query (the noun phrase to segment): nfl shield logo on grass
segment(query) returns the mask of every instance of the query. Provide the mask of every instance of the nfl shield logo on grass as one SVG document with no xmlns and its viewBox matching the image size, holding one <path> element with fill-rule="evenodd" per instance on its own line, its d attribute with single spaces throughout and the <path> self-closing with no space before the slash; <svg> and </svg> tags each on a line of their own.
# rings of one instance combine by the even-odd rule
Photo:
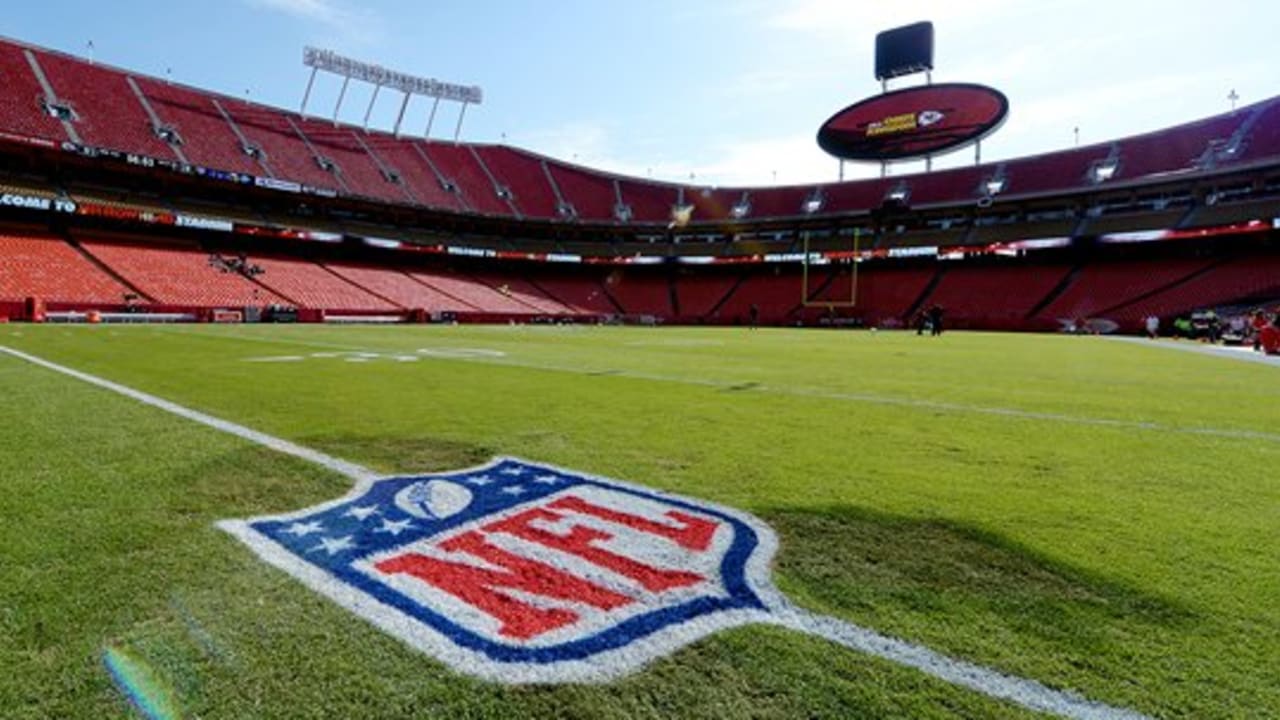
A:
<svg viewBox="0 0 1280 720">
<path fill-rule="evenodd" d="M 609 680 L 722 628 L 769 620 L 767 568 L 777 543 L 768 527 L 749 516 L 729 509 L 620 482 L 505 457 L 483 467 L 451 473 L 389 478 L 366 484 L 346 498 L 290 515 L 224 523 L 223 527 L 247 542 L 261 557 L 394 636 L 468 674 L 500 682 L 576 682 Z"/>
</svg>

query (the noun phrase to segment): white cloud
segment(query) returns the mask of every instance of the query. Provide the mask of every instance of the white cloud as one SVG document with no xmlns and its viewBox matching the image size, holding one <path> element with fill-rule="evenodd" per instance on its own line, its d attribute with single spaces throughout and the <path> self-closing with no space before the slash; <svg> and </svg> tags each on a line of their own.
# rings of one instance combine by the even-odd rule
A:
<svg viewBox="0 0 1280 720">
<path fill-rule="evenodd" d="M 838 162 L 818 149 L 811 133 L 711 143 L 700 149 L 695 156 L 672 156 L 673 141 L 665 150 L 660 140 L 640 144 L 615 142 L 615 136 L 604 127 L 587 123 L 573 123 L 511 138 L 509 142 L 557 159 L 628 176 L 697 185 L 734 186 L 784 184 L 803 184 L 836 180 Z"/>
<path fill-rule="evenodd" d="M 894 2 L 859 2 L 847 0 L 793 0 L 773 5 L 777 9 L 766 21 L 767 25 L 778 29 L 805 32 L 825 36 L 867 38 L 871 31 L 878 31 L 923 20 L 944 21 L 958 25 L 962 22 L 986 16 L 1012 4 L 1012 0 L 969 0 L 963 3 L 952 0 L 898 0 Z"/>
<path fill-rule="evenodd" d="M 723 186 L 824 183 L 837 178 L 838 162 L 817 148 L 814 135 L 819 124 L 840 107 L 879 90 L 871 77 L 874 32 L 925 18 L 938 24 L 940 69 L 933 75 L 936 82 L 986 82 L 1007 92 L 1012 105 L 1009 123 L 982 146 L 982 157 L 988 162 L 1069 148 L 1074 127 L 1080 127 L 1081 143 L 1108 140 L 1190 121 L 1227 108 L 1226 93 L 1233 86 L 1250 102 L 1274 90 L 1274 68 L 1255 56 L 1235 52 L 1231 45 L 1189 54 L 1168 19 L 1152 19 L 1145 9 L 1116 4 L 1052 0 L 1031 4 L 1002 0 L 906 0 L 875 4 L 848 0 L 740 0 L 733 5 L 760 50 L 746 55 L 729 73 L 701 86 L 704 105 L 689 110 L 700 121 L 684 127 L 678 123 L 648 123 L 637 135 L 622 117 L 604 125 L 576 122 L 546 132 L 514 135 L 510 142 L 569 161 L 618 173 L 673 182 Z M 971 164 L 974 157 L 972 149 L 937 159 L 937 169 Z M 847 164 L 846 178 L 871 177 L 880 173 L 876 165 Z M 894 175 L 924 171 L 923 162 L 894 165 Z M 1143 65 L 1132 66 L 1136 47 L 1142 49 Z M 1103 8 L 1108 21 L 1098 21 Z"/>
<path fill-rule="evenodd" d="M 381 22 L 375 14 L 365 8 L 352 8 L 335 0 L 245 0 L 249 6 L 290 15 L 298 19 L 322 25 L 327 29 L 339 33 L 344 40 L 355 43 L 366 44 L 372 41 L 382 34 Z"/>
<path fill-rule="evenodd" d="M 571 162 L 586 165 L 592 165 L 610 152 L 608 131 L 602 126 L 586 122 L 577 121 L 560 126 L 522 134 L 508 139 L 509 143 L 534 149 L 538 152 L 559 159 Z"/>
<path fill-rule="evenodd" d="M 699 183 L 724 186 L 767 185 L 776 184 L 801 184 L 836 180 L 838 168 L 837 161 L 818 149 L 811 133 L 752 139 L 717 148 L 714 156 L 696 170 Z"/>
<path fill-rule="evenodd" d="M 345 13 L 328 0 L 250 0 L 250 4 L 266 9 L 278 11 L 303 19 L 319 22 L 330 25 L 339 23 Z"/>
</svg>

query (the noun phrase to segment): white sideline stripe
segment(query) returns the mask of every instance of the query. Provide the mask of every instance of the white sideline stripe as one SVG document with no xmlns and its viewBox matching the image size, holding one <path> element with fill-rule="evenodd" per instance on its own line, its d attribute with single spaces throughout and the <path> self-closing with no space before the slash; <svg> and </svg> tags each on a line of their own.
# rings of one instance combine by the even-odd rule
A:
<svg viewBox="0 0 1280 720">
<path fill-rule="evenodd" d="M 820 637 L 853 650 L 911 667 L 953 684 L 971 689 L 994 698 L 1005 700 L 1035 711 L 1078 720 L 1150 720 L 1149 716 L 1137 712 L 1092 701 L 1075 693 L 1051 689 L 1036 681 L 1007 675 L 982 666 L 948 657 L 926 648 L 875 632 L 832 617 L 814 614 L 786 603 L 784 607 L 774 608 L 782 626 Z"/>
<path fill-rule="evenodd" d="M 1264 355 L 1249 348 L 1236 349 L 1215 345 L 1205 345 L 1199 342 L 1161 339 L 1155 341 L 1146 338 L 1115 336 L 1105 336 L 1109 341 L 1126 343 L 1146 347 L 1187 352 L 1208 356 L 1272 366 L 1280 369 L 1280 357 Z"/>
<path fill-rule="evenodd" d="M 1093 701 L 1071 692 L 1055 690 L 1035 681 L 1012 676 L 972 663 L 948 657 L 925 647 L 887 636 L 834 617 L 818 615 L 793 605 L 775 590 L 765 594 L 772 597 L 770 622 L 804 633 L 817 636 L 844 647 L 910 667 L 947 682 L 1039 712 L 1053 714 L 1074 720 L 1151 720 L 1143 714 Z M 44 368 L 122 395 L 156 408 L 277 451 L 317 464 L 353 480 L 358 491 L 376 481 L 380 475 L 369 469 L 249 428 L 196 411 L 158 397 L 0 345 L 0 352 Z M 244 539 L 243 532 L 230 531 Z M 327 595 L 323 589 L 313 588 Z"/>
<path fill-rule="evenodd" d="M 315 450 L 186 407 L 132 388 L 48 361 L 32 355 L 0 345 L 0 352 L 25 361 L 133 399 L 142 403 L 243 439 L 324 467 L 355 481 L 369 481 L 380 476 L 373 471 L 356 464 L 336 458 Z"/>
<path fill-rule="evenodd" d="M 987 406 L 867 393 L 841 392 L 810 388 L 759 384 L 744 389 L 751 392 L 920 409 L 960 414 L 973 414 L 1094 427 L 1178 434 L 1237 440 L 1253 440 L 1280 444 L 1280 433 L 1246 429 L 1181 426 L 1150 421 L 1103 418 L 993 406 Z M 423 356 L 435 360 L 460 361 L 599 377 L 631 379 L 673 383 L 719 389 L 731 389 L 750 384 L 750 380 L 716 380 L 620 370 L 596 370 L 545 363 L 522 361 L 509 358 Z M 351 345 L 283 338 L 263 338 L 234 334 L 217 336 L 164 327 L 163 332 L 204 337 L 227 337 L 251 342 L 324 348 L 356 352 L 370 349 Z M 399 350 L 384 350 L 383 352 L 404 352 Z"/>
</svg>

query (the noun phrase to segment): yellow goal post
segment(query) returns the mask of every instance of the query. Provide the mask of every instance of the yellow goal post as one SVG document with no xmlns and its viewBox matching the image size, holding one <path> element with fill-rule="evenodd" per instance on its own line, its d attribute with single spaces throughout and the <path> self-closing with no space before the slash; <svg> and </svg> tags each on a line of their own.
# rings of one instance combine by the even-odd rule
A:
<svg viewBox="0 0 1280 720">
<path fill-rule="evenodd" d="M 861 229 L 855 227 L 852 240 L 850 290 L 847 299 L 842 295 L 824 300 L 811 299 L 813 292 L 824 288 L 812 288 L 810 283 L 811 277 L 810 268 L 816 255 L 811 251 L 811 240 L 809 231 L 802 232 L 802 276 L 801 303 L 802 307 L 843 308 L 852 308 L 857 306 L 858 275 Z"/>
</svg>

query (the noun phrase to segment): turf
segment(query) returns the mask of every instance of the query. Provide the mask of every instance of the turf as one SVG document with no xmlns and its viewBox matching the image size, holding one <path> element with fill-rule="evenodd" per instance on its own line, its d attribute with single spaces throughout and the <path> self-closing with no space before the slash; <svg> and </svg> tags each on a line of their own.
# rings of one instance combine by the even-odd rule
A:
<svg viewBox="0 0 1280 720">
<path fill-rule="evenodd" d="M 9 327 L 0 332 L 1 343 L 389 472 L 450 469 L 508 453 L 701 497 L 750 511 L 775 526 L 783 540 L 774 577 L 796 602 L 959 657 L 1159 717 L 1262 718 L 1280 716 L 1280 381 L 1276 368 L 1091 338 L 954 334 L 934 339 L 905 334 L 778 330 L 467 327 Z M 16 360 L 0 356 L 0 473 L 6 493 L 0 511 L 0 715 L 7 718 L 128 717 L 132 711 L 102 664 L 105 651 L 122 653 L 148 668 L 183 717 L 582 717 L 1024 717 L 1026 712 L 909 670 L 783 630 L 752 627 L 717 634 L 610 686 L 507 688 L 459 677 L 266 566 L 212 524 L 217 520 L 301 508 L 345 493 L 343 478 Z M 313 357 L 347 351 L 379 352 L 378 357 Z"/>
</svg>

